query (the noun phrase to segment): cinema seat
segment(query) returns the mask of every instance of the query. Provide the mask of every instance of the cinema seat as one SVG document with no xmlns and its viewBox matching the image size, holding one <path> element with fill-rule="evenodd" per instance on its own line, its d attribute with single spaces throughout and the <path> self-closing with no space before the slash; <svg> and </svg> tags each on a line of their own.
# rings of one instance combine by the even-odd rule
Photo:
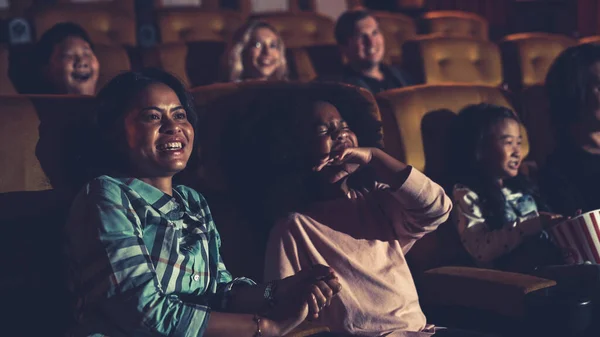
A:
<svg viewBox="0 0 600 337">
<path fill-rule="evenodd" d="M 376 95 L 377 102 L 381 113 L 385 137 L 386 151 L 400 160 L 424 172 L 436 179 L 442 179 L 445 171 L 445 156 L 448 128 L 454 115 L 463 108 L 470 104 L 489 103 L 507 107 L 513 109 L 500 89 L 489 86 L 453 83 L 446 84 L 429 84 L 386 91 Z M 529 151 L 528 135 L 524 133 L 522 154 L 525 158 Z"/>
<path fill-rule="evenodd" d="M 97 91 L 101 88 L 113 78 L 122 72 L 131 70 L 131 62 L 127 50 L 120 46 L 109 46 L 99 45 L 95 47 L 95 53 L 98 59 L 100 66 L 100 71 L 97 86 Z"/>
<path fill-rule="evenodd" d="M 126 12 L 114 10 L 95 8 L 80 8 L 76 6 L 59 6 L 57 7 L 52 7 L 36 9 L 33 14 L 33 23 L 37 38 L 41 37 L 45 31 L 49 29 L 57 23 L 64 22 L 73 22 L 83 27 L 88 33 L 94 44 L 136 46 L 136 33 L 135 18 Z"/>
<path fill-rule="evenodd" d="M 190 87 L 194 87 L 211 84 L 219 81 L 219 74 L 222 55 L 225 49 L 226 43 L 218 41 L 197 41 L 199 42 L 177 43 L 171 43 L 158 45 L 144 51 L 142 55 L 143 59 L 143 64 L 147 67 L 157 67 L 172 73 Z"/>
<path fill-rule="evenodd" d="M 228 42 L 237 28 L 243 24 L 244 18 L 240 13 L 228 11 L 206 11 L 201 9 L 176 7 L 176 8 L 157 9 L 156 14 L 160 35 L 162 43 L 186 42 L 201 41 L 211 41 Z"/>
<path fill-rule="evenodd" d="M 265 21 L 275 27 L 281 35 L 283 40 L 285 41 L 286 47 L 291 48 L 328 44 L 335 44 L 334 31 L 334 24 L 333 20 L 326 16 L 312 12 L 299 12 L 295 13 L 289 12 L 266 12 L 253 15 L 249 18 Z"/>
<path fill-rule="evenodd" d="M 386 51 L 384 57 L 384 61 L 389 64 L 394 64 L 399 65 L 402 61 L 402 46 L 405 41 L 415 38 L 417 35 L 417 28 L 413 19 L 405 15 L 399 13 L 379 12 L 370 12 L 377 20 L 379 24 L 379 27 L 385 39 Z"/>
<path fill-rule="evenodd" d="M 0 295 L 0 301 L 12 308 L 4 313 L 5 331 L 17 336 L 64 335 L 68 317 L 69 298 L 67 294 L 63 265 L 63 230 L 72 197 L 80 187 L 83 179 L 79 158 L 88 149 L 83 146 L 85 130 L 83 120 L 93 109 L 93 99 L 88 97 L 62 96 L 35 96 L 16 95 L 0 97 L 0 157 L 2 161 L 0 173 L 0 221 L 5 238 L 0 246 L 0 253 L 6 257 L 4 268 L 13 271 L 0 277 L 0 287 L 5 290 Z M 31 324 L 31 317 L 36 317 L 35 324 Z"/>
<path fill-rule="evenodd" d="M 503 82 L 502 66 L 499 49 L 495 44 L 489 41 L 466 38 L 432 37 L 419 37 L 405 43 L 403 49 L 403 67 L 410 72 L 413 78 L 417 83 L 434 84 L 449 82 L 459 82 L 500 86 Z"/>
<path fill-rule="evenodd" d="M 489 25 L 486 19 L 474 13 L 459 11 L 429 11 L 424 14 L 421 19 L 422 34 L 434 34 L 449 37 L 464 37 L 485 40 L 489 40 Z"/>
<path fill-rule="evenodd" d="M 501 50 L 505 79 L 510 89 L 514 92 L 518 92 L 532 85 L 544 83 L 549 67 L 557 56 L 567 48 L 577 44 L 576 40 L 567 36 L 563 35 L 544 33 L 520 33 L 507 36 L 501 40 L 499 45 Z"/>
</svg>

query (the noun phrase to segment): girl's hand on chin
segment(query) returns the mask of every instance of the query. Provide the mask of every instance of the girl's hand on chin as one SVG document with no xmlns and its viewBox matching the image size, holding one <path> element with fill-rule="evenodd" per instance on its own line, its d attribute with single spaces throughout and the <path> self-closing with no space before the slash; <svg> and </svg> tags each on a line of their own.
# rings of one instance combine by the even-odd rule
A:
<svg viewBox="0 0 600 337">
<path fill-rule="evenodd" d="M 322 159 L 313 169 L 313 170 L 318 172 L 327 166 L 338 166 L 344 164 L 349 164 L 346 169 L 348 174 L 352 173 L 362 166 L 367 165 L 371 160 L 373 156 L 373 148 L 359 148 L 346 148 L 342 150 L 333 152 L 328 156 Z"/>
<path fill-rule="evenodd" d="M 339 165 L 344 163 L 353 164 L 357 164 L 360 166 L 367 165 L 371 160 L 373 156 L 373 148 L 365 148 L 357 147 L 355 148 L 346 148 L 338 152 L 332 152 L 331 156 L 332 160 L 331 165 Z"/>
</svg>

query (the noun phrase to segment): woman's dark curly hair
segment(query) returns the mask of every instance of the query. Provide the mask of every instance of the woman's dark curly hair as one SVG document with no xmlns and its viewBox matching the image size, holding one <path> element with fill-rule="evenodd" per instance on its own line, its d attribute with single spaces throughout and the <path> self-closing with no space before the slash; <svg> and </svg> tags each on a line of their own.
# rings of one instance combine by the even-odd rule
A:
<svg viewBox="0 0 600 337">
<path fill-rule="evenodd" d="M 143 90 L 152 84 L 161 83 L 169 87 L 175 92 L 187 114 L 188 119 L 195 129 L 198 117 L 194 107 L 194 102 L 192 97 L 188 92 L 182 82 L 169 73 L 162 70 L 149 68 L 136 72 L 127 72 L 119 74 L 103 87 L 96 97 L 96 110 L 92 122 L 94 151 L 88 151 L 93 153 L 93 158 L 89 159 L 90 178 L 103 174 L 128 174 L 127 158 L 120 148 L 124 141 L 124 120 L 126 113 L 133 103 L 134 98 Z"/>
<path fill-rule="evenodd" d="M 600 45 L 592 44 L 582 44 L 564 50 L 555 60 L 550 68 L 545 81 L 546 92 L 550 103 L 550 110 L 552 121 L 557 137 L 564 137 L 569 134 L 567 128 L 576 121 L 581 120 L 582 115 L 585 113 L 589 103 L 592 85 L 597 85 L 596 80 L 589 68 L 595 63 L 600 61 Z"/>
<path fill-rule="evenodd" d="M 320 101 L 327 102 L 336 107 L 358 139 L 360 146 L 369 147 L 382 147 L 381 123 L 375 116 L 374 103 L 355 87 L 334 83 L 288 84 L 283 83 L 278 88 L 259 93 L 245 111 L 237 115 L 223 142 L 228 174 L 238 190 L 254 194 L 253 200 L 261 200 L 269 205 L 253 206 L 263 210 L 270 209 L 272 216 L 280 215 L 284 212 L 295 211 L 315 199 L 315 174 L 312 169 L 307 143 L 306 127 L 315 103 Z M 349 184 L 354 187 L 372 185 L 374 178 L 369 170 L 360 170 L 349 178 Z M 294 194 L 294 202 L 289 202 L 284 206 L 284 200 L 287 196 L 282 194 Z"/>
<path fill-rule="evenodd" d="M 448 160 L 450 177 L 453 184 L 461 184 L 473 190 L 480 198 L 482 205 L 482 212 L 488 224 L 494 229 L 498 229 L 505 225 L 505 198 L 501 190 L 502 188 L 494 177 L 490 176 L 482 162 L 485 146 L 491 136 L 492 128 L 498 123 L 506 119 L 511 119 L 520 122 L 515 113 L 510 109 L 495 105 L 482 103 L 465 107 L 454 120 L 450 133 L 451 143 Z M 504 186 L 514 191 L 519 191 L 533 196 L 540 211 L 548 209 L 541 199 L 536 187 L 521 173 L 515 177 L 504 180 Z"/>
</svg>

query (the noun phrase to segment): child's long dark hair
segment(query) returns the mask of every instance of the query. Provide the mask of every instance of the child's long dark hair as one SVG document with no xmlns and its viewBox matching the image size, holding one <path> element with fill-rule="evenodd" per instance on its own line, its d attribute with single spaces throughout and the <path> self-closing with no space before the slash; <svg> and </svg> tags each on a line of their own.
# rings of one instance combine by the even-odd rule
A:
<svg viewBox="0 0 600 337">
<path fill-rule="evenodd" d="M 451 146 L 448 159 L 450 180 L 455 184 L 461 184 L 473 190 L 479 197 L 481 201 L 483 215 L 492 229 L 498 229 L 505 225 L 505 198 L 502 192 L 502 188 L 494 177 L 489 174 L 482 163 L 482 159 L 485 143 L 491 136 L 493 126 L 506 119 L 511 119 L 520 123 L 514 112 L 507 108 L 490 104 L 479 104 L 469 106 L 463 109 L 455 119 L 453 125 L 451 133 Z M 539 210 L 547 211 L 547 207 L 541 198 L 537 189 L 524 175 L 519 174 L 515 177 L 504 180 L 504 186 L 513 191 L 517 191 L 533 196 Z"/>
<path fill-rule="evenodd" d="M 229 180 L 236 186 L 236 190 L 246 191 L 252 195 L 252 200 L 245 205 L 252 207 L 252 212 L 263 211 L 268 214 L 267 223 L 289 211 L 298 211 L 309 202 L 314 201 L 316 186 L 315 174 L 312 170 L 306 143 L 306 118 L 312 115 L 310 110 L 316 102 L 323 101 L 334 105 L 357 136 L 360 146 L 382 147 L 381 123 L 374 115 L 374 104 L 355 87 L 331 83 L 314 83 L 302 85 L 297 84 L 283 85 L 263 95 L 259 94 L 244 112 L 235 117 L 223 139 L 226 169 Z M 358 170 L 347 182 L 354 188 L 359 188 L 373 185 L 375 178 L 370 170 Z"/>
</svg>

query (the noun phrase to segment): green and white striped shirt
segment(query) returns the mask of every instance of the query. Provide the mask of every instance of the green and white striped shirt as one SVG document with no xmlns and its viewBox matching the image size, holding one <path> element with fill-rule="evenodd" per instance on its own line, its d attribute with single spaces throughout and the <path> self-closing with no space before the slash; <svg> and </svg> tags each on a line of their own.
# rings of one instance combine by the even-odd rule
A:
<svg viewBox="0 0 600 337">
<path fill-rule="evenodd" d="M 76 318 L 69 334 L 74 336 L 203 336 L 211 310 L 226 311 L 228 294 L 234 284 L 254 285 L 253 281 L 246 278 L 232 279 L 219 254 L 220 239 L 205 199 L 195 191 L 184 186 L 174 186 L 172 197 L 152 186 L 134 178 L 117 179 L 102 175 L 88 183 L 74 201 L 67 227 L 67 252 L 69 257 L 71 286 L 76 299 L 75 310 Z"/>
</svg>

